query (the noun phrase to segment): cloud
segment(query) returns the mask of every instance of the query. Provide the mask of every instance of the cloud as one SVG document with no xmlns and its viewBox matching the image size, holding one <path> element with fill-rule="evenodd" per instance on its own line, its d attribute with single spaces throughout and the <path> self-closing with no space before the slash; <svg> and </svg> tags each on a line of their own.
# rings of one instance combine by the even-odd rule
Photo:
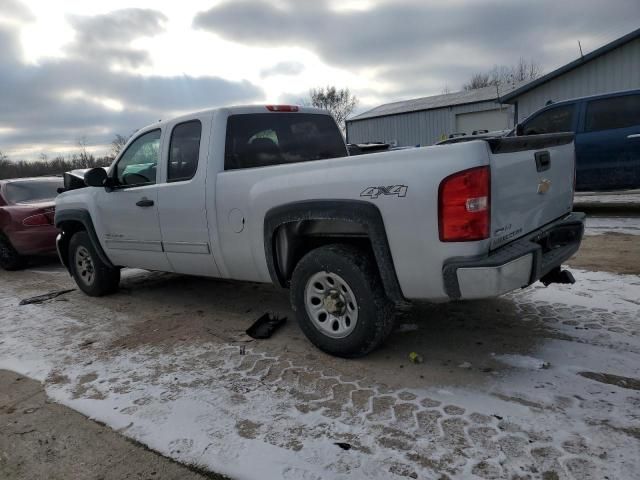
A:
<svg viewBox="0 0 640 480">
<path fill-rule="evenodd" d="M 77 34 L 75 40 L 67 50 L 70 54 L 87 59 L 94 59 L 101 62 L 107 62 L 111 61 L 135 67 L 147 62 L 149 58 L 147 52 L 139 49 L 133 49 L 130 45 L 136 38 L 153 36 L 163 31 L 167 17 L 160 12 L 149 9 L 128 8 L 96 16 L 70 16 L 69 21 Z"/>
<path fill-rule="evenodd" d="M 33 21 L 34 17 L 31 11 L 25 6 L 21 3 L 16 0 L 0 0 L 0 12 L 2 12 L 2 19 L 12 20 L 16 21 L 27 22 Z"/>
<path fill-rule="evenodd" d="M 261 78 L 266 78 L 271 76 L 282 75 L 287 75 L 294 76 L 299 74 L 303 72 L 305 68 L 303 64 L 299 62 L 285 61 L 287 62 L 280 62 L 271 67 L 262 70 L 260 74 Z"/>
<path fill-rule="evenodd" d="M 386 1 L 363 11 L 335 11 L 328 0 L 309 2 L 282 0 L 276 4 L 260 0 L 236 0 L 223 2 L 195 16 L 194 26 L 239 43 L 263 46 L 299 46 L 315 52 L 328 64 L 345 68 L 389 70 L 395 68 L 400 79 L 417 66 L 423 70 L 425 79 L 446 76 L 437 72 L 439 65 L 466 64 L 476 71 L 490 68 L 493 64 L 512 64 L 521 56 L 531 57 L 549 68 L 562 63 L 567 52 L 553 48 L 557 43 L 589 37 L 613 26 L 622 33 L 633 30 L 640 15 L 640 2 L 636 0 L 617 0 L 614 8 L 606 2 L 587 0 L 579 2 L 544 0 L 536 2 L 515 2 L 511 0 L 432 2 L 421 0 Z M 447 84 L 458 88 L 470 70 L 460 69 L 459 75 L 448 77 Z M 400 80 L 395 87 L 402 88 Z"/>
<path fill-rule="evenodd" d="M 49 145 L 75 145 L 78 138 L 85 136 L 90 144 L 108 144 L 116 133 L 128 134 L 135 129 L 179 113 L 227 104 L 256 102 L 264 97 L 264 91 L 247 81 L 231 81 L 212 76 L 195 77 L 188 75 L 171 76 L 141 75 L 128 71 L 113 71 L 106 59 L 115 61 L 137 53 L 126 44 L 142 35 L 152 35 L 160 29 L 163 16 L 147 10 L 127 10 L 126 16 L 129 20 L 114 28 L 112 20 L 122 18 L 122 10 L 94 18 L 76 19 L 74 23 L 79 30 L 77 39 L 69 47 L 64 58 L 42 60 L 37 64 L 24 64 L 22 60 L 18 29 L 0 23 L 0 93 L 0 150 L 7 153 L 31 150 L 40 146 L 45 153 Z M 88 49 L 81 49 L 82 42 L 86 42 Z"/>
</svg>

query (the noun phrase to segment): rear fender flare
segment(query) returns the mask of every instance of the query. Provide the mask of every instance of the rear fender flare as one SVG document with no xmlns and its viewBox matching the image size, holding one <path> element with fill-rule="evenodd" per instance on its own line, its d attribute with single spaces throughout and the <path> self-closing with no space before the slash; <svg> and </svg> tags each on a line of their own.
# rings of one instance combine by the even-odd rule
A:
<svg viewBox="0 0 640 480">
<path fill-rule="evenodd" d="M 337 220 L 356 223 L 365 227 L 375 258 L 385 291 L 389 298 L 396 303 L 405 302 L 397 277 L 382 216 L 378 208 L 370 203 L 358 200 L 310 200 L 290 203 L 273 208 L 266 213 L 264 223 L 264 245 L 268 269 L 272 280 L 275 284 L 283 287 L 287 285 L 287 280 L 277 266 L 276 251 L 276 233 L 280 227 L 288 223 L 309 220 Z"/>
</svg>

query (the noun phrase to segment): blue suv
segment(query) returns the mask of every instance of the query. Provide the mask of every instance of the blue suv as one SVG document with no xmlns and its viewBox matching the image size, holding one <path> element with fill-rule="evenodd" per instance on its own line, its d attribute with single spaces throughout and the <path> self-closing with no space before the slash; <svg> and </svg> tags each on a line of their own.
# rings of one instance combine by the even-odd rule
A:
<svg viewBox="0 0 640 480">
<path fill-rule="evenodd" d="M 571 131 L 575 133 L 576 168 L 576 190 L 583 191 L 629 189 L 640 188 L 640 90 L 634 90 L 580 98 L 551 104 L 536 112 L 522 122 L 520 131 L 525 135 Z"/>
</svg>

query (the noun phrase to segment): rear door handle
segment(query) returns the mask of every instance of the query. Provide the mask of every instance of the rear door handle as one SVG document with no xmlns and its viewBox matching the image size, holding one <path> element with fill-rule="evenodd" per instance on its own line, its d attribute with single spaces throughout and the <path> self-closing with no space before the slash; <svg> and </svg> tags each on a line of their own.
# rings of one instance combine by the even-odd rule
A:
<svg viewBox="0 0 640 480">
<path fill-rule="evenodd" d="M 137 206 L 142 207 L 150 207 L 154 205 L 154 201 L 146 198 L 142 198 L 137 202 L 136 203 Z"/>
<path fill-rule="evenodd" d="M 627 136 L 627 139 L 640 139 L 640 133 L 638 134 L 631 134 Z"/>
</svg>

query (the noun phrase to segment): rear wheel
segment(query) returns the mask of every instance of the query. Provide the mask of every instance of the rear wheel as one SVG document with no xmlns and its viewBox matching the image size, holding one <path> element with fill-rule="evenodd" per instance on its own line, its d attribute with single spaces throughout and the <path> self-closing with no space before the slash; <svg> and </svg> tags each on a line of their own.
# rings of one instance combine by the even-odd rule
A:
<svg viewBox="0 0 640 480">
<path fill-rule="evenodd" d="M 19 255 L 15 249 L 4 235 L 0 235 L 0 267 L 6 270 L 11 271 L 18 270 L 26 267 L 28 261 L 26 257 Z"/>
<path fill-rule="evenodd" d="M 116 268 L 106 265 L 100 258 L 88 234 L 84 230 L 74 234 L 69 243 L 68 258 L 71 273 L 79 288 L 89 296 L 103 296 L 117 291 L 120 279 L 120 270 Z"/>
<path fill-rule="evenodd" d="M 291 299 L 300 327 L 312 343 L 325 352 L 340 357 L 357 357 L 365 355 L 380 345 L 390 333 L 394 324 L 395 314 L 393 304 L 386 296 L 374 261 L 366 252 L 348 245 L 335 244 L 318 248 L 310 252 L 301 259 L 294 272 L 291 283 Z"/>
</svg>

